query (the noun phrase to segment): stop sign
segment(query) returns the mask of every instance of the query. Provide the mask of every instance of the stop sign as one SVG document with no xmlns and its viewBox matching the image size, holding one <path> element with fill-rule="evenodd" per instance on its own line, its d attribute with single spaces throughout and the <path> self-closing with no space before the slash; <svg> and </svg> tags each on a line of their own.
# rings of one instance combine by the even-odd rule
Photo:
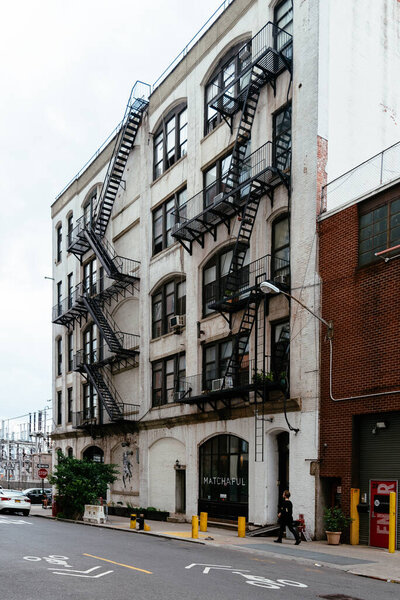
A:
<svg viewBox="0 0 400 600">
<path fill-rule="evenodd" d="M 38 468 L 38 476 L 42 479 L 46 478 L 48 474 L 48 470 L 44 468 L 40 468 L 39 470 Z"/>
</svg>

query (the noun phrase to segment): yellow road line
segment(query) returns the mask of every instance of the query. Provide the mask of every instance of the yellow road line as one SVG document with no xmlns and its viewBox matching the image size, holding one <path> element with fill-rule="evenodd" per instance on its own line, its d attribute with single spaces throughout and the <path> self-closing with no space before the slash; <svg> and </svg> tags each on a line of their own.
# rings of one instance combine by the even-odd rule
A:
<svg viewBox="0 0 400 600">
<path fill-rule="evenodd" d="M 110 563 L 120 566 L 135 570 L 149 574 L 153 574 L 152 572 L 142 569 L 138 568 L 128 565 L 120 563 L 107 559 L 96 556 L 89 554 L 84 553 L 83 556 L 91 557 L 100 560 Z"/>
</svg>

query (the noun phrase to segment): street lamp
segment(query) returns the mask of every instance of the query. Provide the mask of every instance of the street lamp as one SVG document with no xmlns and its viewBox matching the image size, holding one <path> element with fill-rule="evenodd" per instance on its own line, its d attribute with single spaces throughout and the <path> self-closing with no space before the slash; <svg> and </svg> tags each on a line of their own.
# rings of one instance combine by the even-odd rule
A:
<svg viewBox="0 0 400 600">
<path fill-rule="evenodd" d="M 263 293 L 266 294 L 273 292 L 278 294 L 282 294 L 292 299 L 299 304 L 306 310 L 321 322 L 327 327 L 327 338 L 332 340 L 333 336 L 333 325 L 332 321 L 327 321 L 319 316 L 308 307 L 304 304 L 298 299 L 287 292 L 279 288 L 271 282 L 267 281 L 260 282 L 260 288 Z"/>
</svg>

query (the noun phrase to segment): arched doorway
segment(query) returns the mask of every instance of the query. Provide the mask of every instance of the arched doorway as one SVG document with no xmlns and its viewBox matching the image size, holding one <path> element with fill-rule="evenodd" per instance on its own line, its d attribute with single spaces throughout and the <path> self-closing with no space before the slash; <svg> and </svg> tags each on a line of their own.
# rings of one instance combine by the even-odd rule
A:
<svg viewBox="0 0 400 600">
<path fill-rule="evenodd" d="M 102 449 L 96 446 L 89 446 L 83 453 L 83 459 L 86 459 L 94 462 L 103 463 L 104 461 L 104 453 Z"/>
<path fill-rule="evenodd" d="M 235 519 L 239 516 L 248 516 L 248 444 L 245 440 L 233 435 L 224 434 L 215 436 L 200 446 L 199 455 L 199 512 L 206 512 L 212 517 L 230 519 Z"/>
</svg>

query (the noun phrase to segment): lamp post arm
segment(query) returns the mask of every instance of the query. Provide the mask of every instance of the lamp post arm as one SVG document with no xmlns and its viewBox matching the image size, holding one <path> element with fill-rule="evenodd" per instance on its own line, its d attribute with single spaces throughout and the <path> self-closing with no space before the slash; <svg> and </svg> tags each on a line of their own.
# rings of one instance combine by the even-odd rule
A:
<svg viewBox="0 0 400 600">
<path fill-rule="evenodd" d="M 303 303 L 298 299 L 290 294 L 282 290 L 280 290 L 281 293 L 297 302 L 299 304 L 306 310 L 326 326 L 328 330 L 328 336 L 330 339 L 333 335 L 333 325 L 332 321 L 329 322 L 323 319 L 323 318 L 319 316 Z"/>
</svg>

